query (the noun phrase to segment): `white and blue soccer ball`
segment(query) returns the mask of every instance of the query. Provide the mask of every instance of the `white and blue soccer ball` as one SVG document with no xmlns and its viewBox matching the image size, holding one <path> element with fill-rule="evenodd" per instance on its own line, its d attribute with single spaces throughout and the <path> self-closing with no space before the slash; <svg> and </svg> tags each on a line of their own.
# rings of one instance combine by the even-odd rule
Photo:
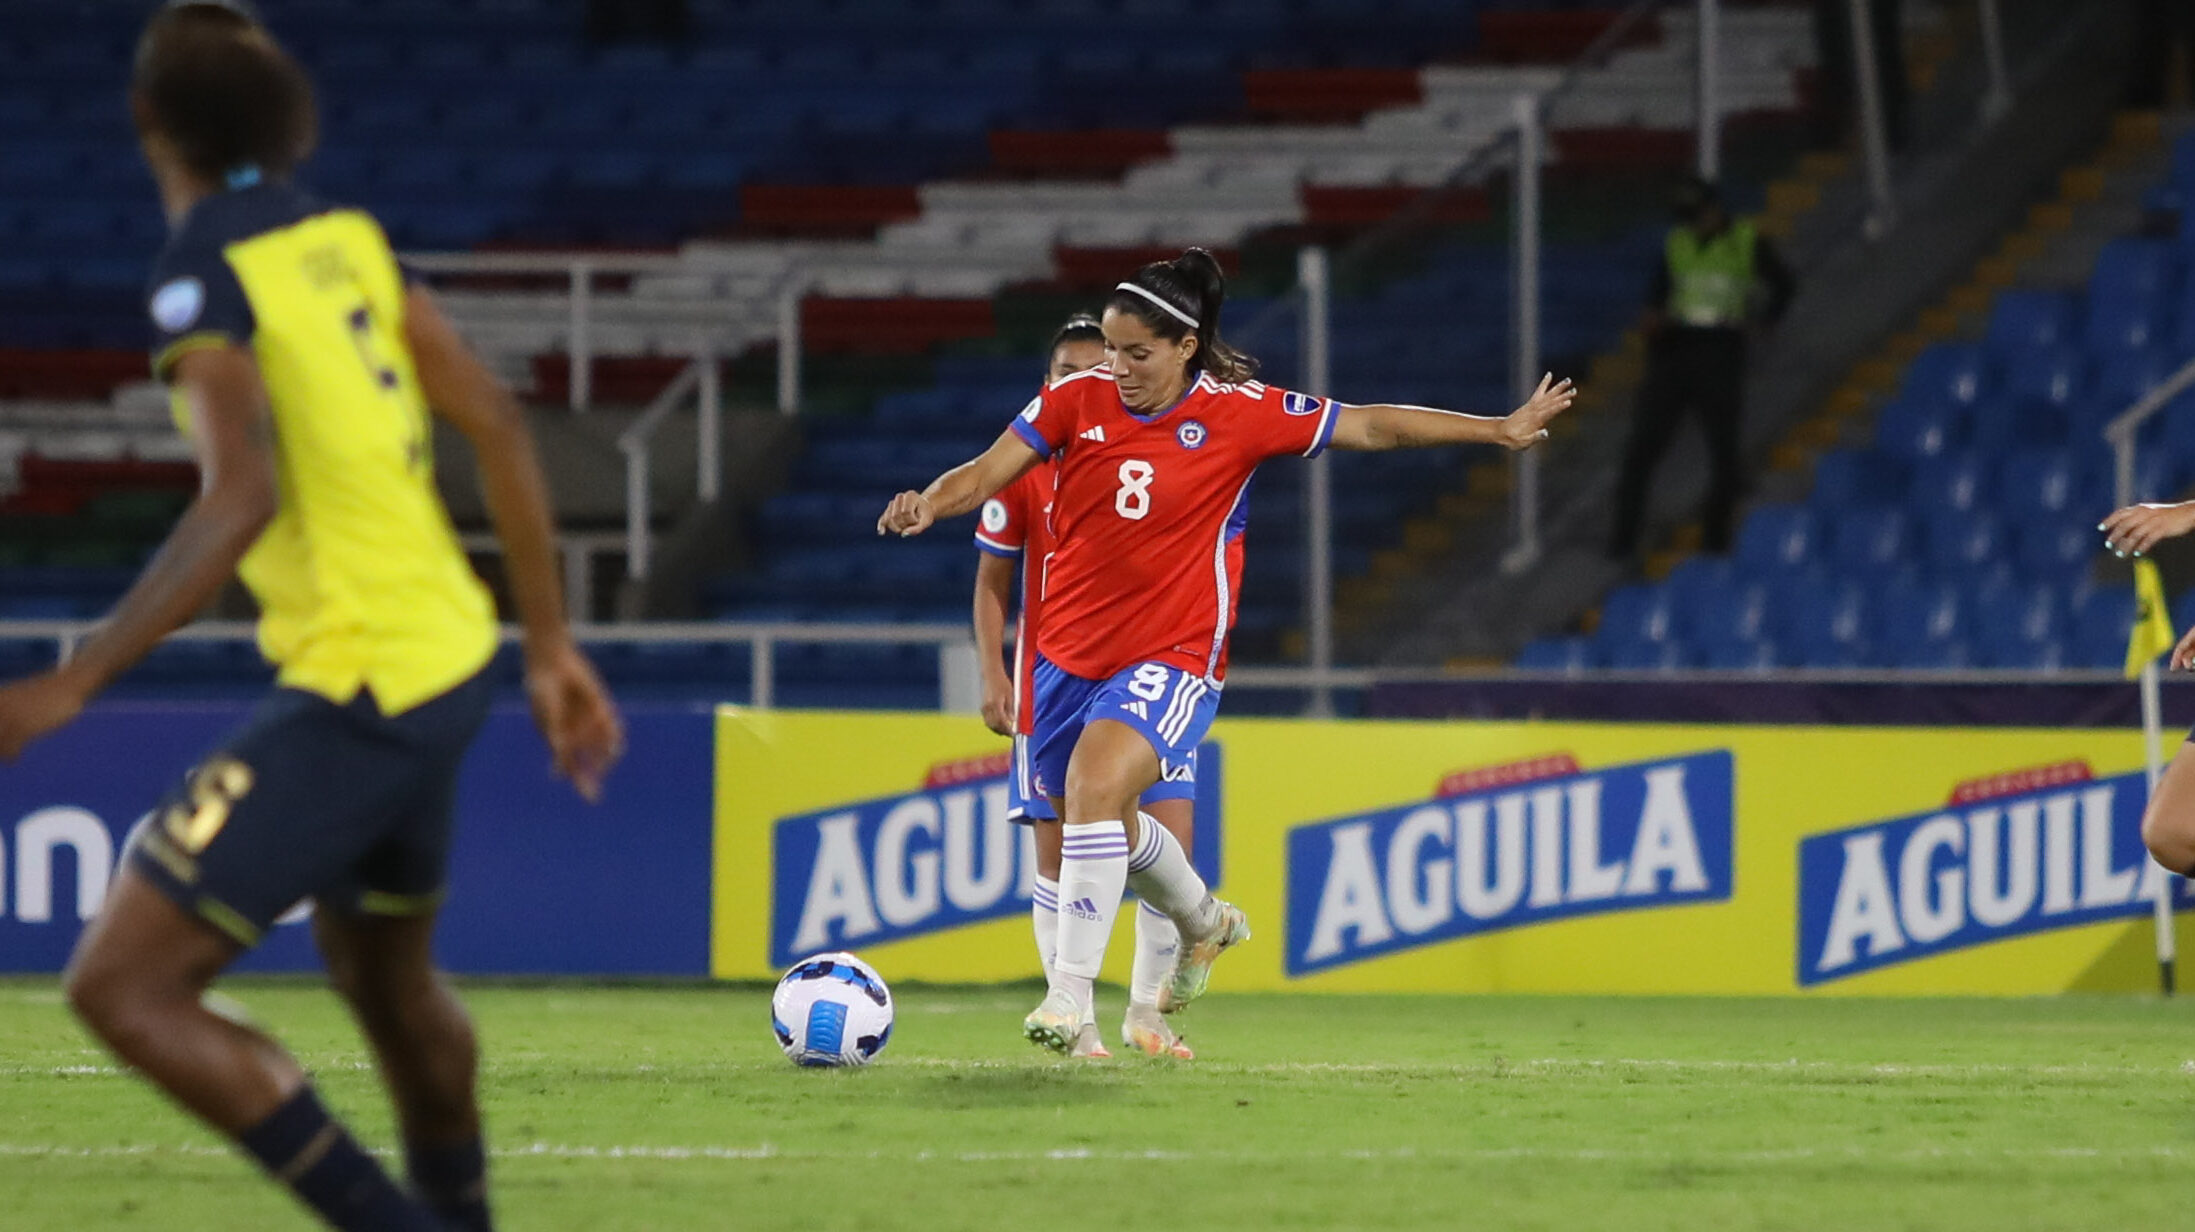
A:
<svg viewBox="0 0 2195 1232">
<path fill-rule="evenodd" d="M 880 1053 L 889 1041 L 894 1021 L 894 1003 L 888 987 L 872 968 L 848 952 L 816 954 L 794 965 L 779 981 L 772 1002 L 773 1030 L 782 1049 L 798 1065 L 816 1067 L 849 1067 L 866 1065 Z"/>
</svg>

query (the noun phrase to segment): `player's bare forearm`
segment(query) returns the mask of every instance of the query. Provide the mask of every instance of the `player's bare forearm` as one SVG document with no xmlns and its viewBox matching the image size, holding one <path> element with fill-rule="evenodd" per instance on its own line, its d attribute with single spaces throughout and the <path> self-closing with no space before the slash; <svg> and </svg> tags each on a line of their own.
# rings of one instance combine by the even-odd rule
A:
<svg viewBox="0 0 2195 1232">
<path fill-rule="evenodd" d="M 1003 433 L 983 454 L 942 474 L 921 492 L 905 491 L 894 497 L 878 520 L 878 534 L 919 535 L 937 520 L 969 514 L 1042 460 L 1035 450 L 1010 430 Z"/>
<path fill-rule="evenodd" d="M 1015 563 L 1011 560 L 986 553 L 980 556 L 974 592 L 973 627 L 982 679 L 981 713 L 987 726 L 1000 735 L 1012 734 L 1014 688 L 1006 672 L 1003 636 L 1013 590 Z"/>
<path fill-rule="evenodd" d="M 201 475 L 201 491 L 112 613 L 58 673 L 89 698 L 145 656 L 165 636 L 203 610 L 235 574 L 237 565 L 278 511 L 274 441 L 264 388 L 250 351 L 232 346 L 197 350 L 178 359 L 173 377 L 190 416 Z"/>
<path fill-rule="evenodd" d="M 1004 648 L 1003 635 L 1012 599 L 1015 565 L 1012 560 L 984 553 L 979 558 L 973 598 L 972 626 L 979 660 L 987 674 L 994 671 L 1003 674 Z"/>
<path fill-rule="evenodd" d="M 1526 449 L 1546 438 L 1546 424 L 1572 404 L 1576 390 L 1570 381 L 1555 382 L 1551 376 L 1544 378 L 1531 398 L 1507 416 L 1489 417 L 1421 407 L 1385 404 L 1341 406 L 1331 442 L 1333 448 L 1357 451 L 1377 451 L 1457 445 L 1492 444 L 1515 450 Z"/>
<path fill-rule="evenodd" d="M 529 648 L 569 637 L 556 566 L 554 525 L 547 485 L 523 409 L 502 382 L 479 361 L 427 291 L 415 287 L 407 301 L 406 334 L 429 406 L 463 433 L 473 449 L 487 509 L 502 549 L 512 596 Z"/>
</svg>

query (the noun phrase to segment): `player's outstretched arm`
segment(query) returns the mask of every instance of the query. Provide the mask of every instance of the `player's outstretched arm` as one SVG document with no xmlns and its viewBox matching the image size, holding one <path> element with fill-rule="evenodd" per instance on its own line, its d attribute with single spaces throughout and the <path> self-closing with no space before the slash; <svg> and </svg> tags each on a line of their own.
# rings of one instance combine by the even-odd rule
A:
<svg viewBox="0 0 2195 1232">
<path fill-rule="evenodd" d="M 2176 503 L 2143 503 L 2120 509 L 2107 516 L 2097 527 L 2106 535 L 2106 546 L 2120 557 L 2142 556 L 2163 540 L 2184 535 L 2195 529 L 2195 501 Z"/>
<path fill-rule="evenodd" d="M 878 534 L 919 535 L 936 521 L 969 513 L 1041 461 L 1037 452 L 1010 430 L 1002 434 L 983 454 L 942 474 L 921 492 L 904 491 L 893 498 L 877 522 Z"/>
<path fill-rule="evenodd" d="M 111 614 L 67 662 L 50 671 L 0 689 L 0 758 L 14 759 L 29 742 L 68 723 L 94 695 L 151 651 L 161 638 L 192 618 L 216 596 L 278 509 L 278 490 L 267 395 L 251 351 L 232 345 L 191 350 L 176 360 L 171 381 L 186 406 L 201 474 L 201 490 L 142 573 Z"/>
<path fill-rule="evenodd" d="M 1571 380 L 1555 381 L 1551 374 L 1544 376 L 1531 398 L 1505 417 L 1486 417 L 1426 408 L 1379 404 L 1340 407 L 1330 447 L 1358 451 L 1370 451 L 1466 444 L 1497 444 L 1515 451 L 1529 448 L 1546 438 L 1546 424 L 1572 405 L 1577 392 Z"/>
<path fill-rule="evenodd" d="M 622 723 L 604 685 L 571 636 L 558 584 L 550 503 L 529 426 L 516 399 L 475 356 L 427 290 L 415 286 L 409 294 L 406 311 L 407 338 L 429 406 L 465 434 L 473 449 L 488 509 L 504 553 L 506 569 L 523 631 L 527 690 L 534 715 L 552 751 L 555 768 L 591 802 L 599 798 L 602 781 L 623 750 Z"/>
</svg>

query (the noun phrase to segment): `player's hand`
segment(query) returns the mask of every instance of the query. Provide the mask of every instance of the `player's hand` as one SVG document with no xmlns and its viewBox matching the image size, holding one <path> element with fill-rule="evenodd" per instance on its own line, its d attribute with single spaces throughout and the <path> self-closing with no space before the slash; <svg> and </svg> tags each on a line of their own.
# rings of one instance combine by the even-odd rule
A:
<svg viewBox="0 0 2195 1232">
<path fill-rule="evenodd" d="M 568 640 L 539 650 L 529 645 L 526 655 L 525 686 L 535 720 L 550 747 L 555 773 L 571 781 L 582 797 L 591 803 L 599 801 L 604 779 L 625 748 L 622 722 L 601 679 L 577 647 Z"/>
<path fill-rule="evenodd" d="M 2106 536 L 2106 547 L 2122 558 L 2142 556 L 2163 540 L 2184 535 L 2195 529 L 2195 502 L 2174 504 L 2146 503 L 2122 508 L 2109 515 L 2097 526 Z"/>
<path fill-rule="evenodd" d="M 987 729 L 998 735 L 1008 737 L 1015 735 L 1016 699 L 1011 681 L 1000 674 L 994 679 L 985 679 L 980 712 Z"/>
<path fill-rule="evenodd" d="M 896 534 L 902 537 L 909 537 L 920 533 L 930 527 L 935 519 L 934 511 L 928 499 L 922 493 L 909 490 L 902 492 L 893 498 L 878 522 L 878 534 Z"/>
<path fill-rule="evenodd" d="M 2180 638 L 2167 661 L 2170 670 L 2183 671 L 2195 669 L 2195 626 Z"/>
<path fill-rule="evenodd" d="M 1569 378 L 1556 383 L 1551 373 L 1544 376 L 1532 396 L 1502 421 L 1502 443 L 1511 450 L 1525 450 L 1548 438 L 1547 424 L 1573 404 L 1577 389 Z"/>
<path fill-rule="evenodd" d="M 83 709 L 87 699 L 78 685 L 60 673 L 51 671 L 0 687 L 0 761 L 14 761 L 29 744 L 71 722 Z"/>
</svg>

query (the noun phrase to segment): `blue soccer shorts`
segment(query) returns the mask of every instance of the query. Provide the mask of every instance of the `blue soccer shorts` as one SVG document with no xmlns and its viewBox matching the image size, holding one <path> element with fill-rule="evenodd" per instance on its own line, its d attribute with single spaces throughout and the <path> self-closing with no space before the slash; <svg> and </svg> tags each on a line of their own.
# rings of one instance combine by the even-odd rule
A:
<svg viewBox="0 0 2195 1232">
<path fill-rule="evenodd" d="M 1035 662 L 1033 734 L 1027 740 L 1027 756 L 1016 761 L 1027 766 L 1031 799 L 1064 796 L 1068 763 L 1085 724 L 1102 719 L 1119 721 L 1138 731 L 1159 756 L 1161 777 L 1142 797 L 1144 803 L 1195 796 L 1194 752 L 1208 732 L 1218 710 L 1220 687 L 1201 675 L 1159 662 L 1138 663 L 1106 679 L 1092 680 L 1070 674 L 1039 655 Z"/>
<path fill-rule="evenodd" d="M 1030 753 L 1031 737 L 1018 734 L 1014 737 L 1012 763 L 1008 776 L 1008 817 L 1011 822 L 1024 825 L 1058 820 L 1049 799 L 1033 789 L 1033 761 Z M 1184 772 L 1173 778 L 1164 778 L 1143 793 L 1141 800 L 1144 805 L 1167 801 L 1195 798 L 1197 789 L 1195 755 L 1192 750 L 1189 764 Z"/>
</svg>

